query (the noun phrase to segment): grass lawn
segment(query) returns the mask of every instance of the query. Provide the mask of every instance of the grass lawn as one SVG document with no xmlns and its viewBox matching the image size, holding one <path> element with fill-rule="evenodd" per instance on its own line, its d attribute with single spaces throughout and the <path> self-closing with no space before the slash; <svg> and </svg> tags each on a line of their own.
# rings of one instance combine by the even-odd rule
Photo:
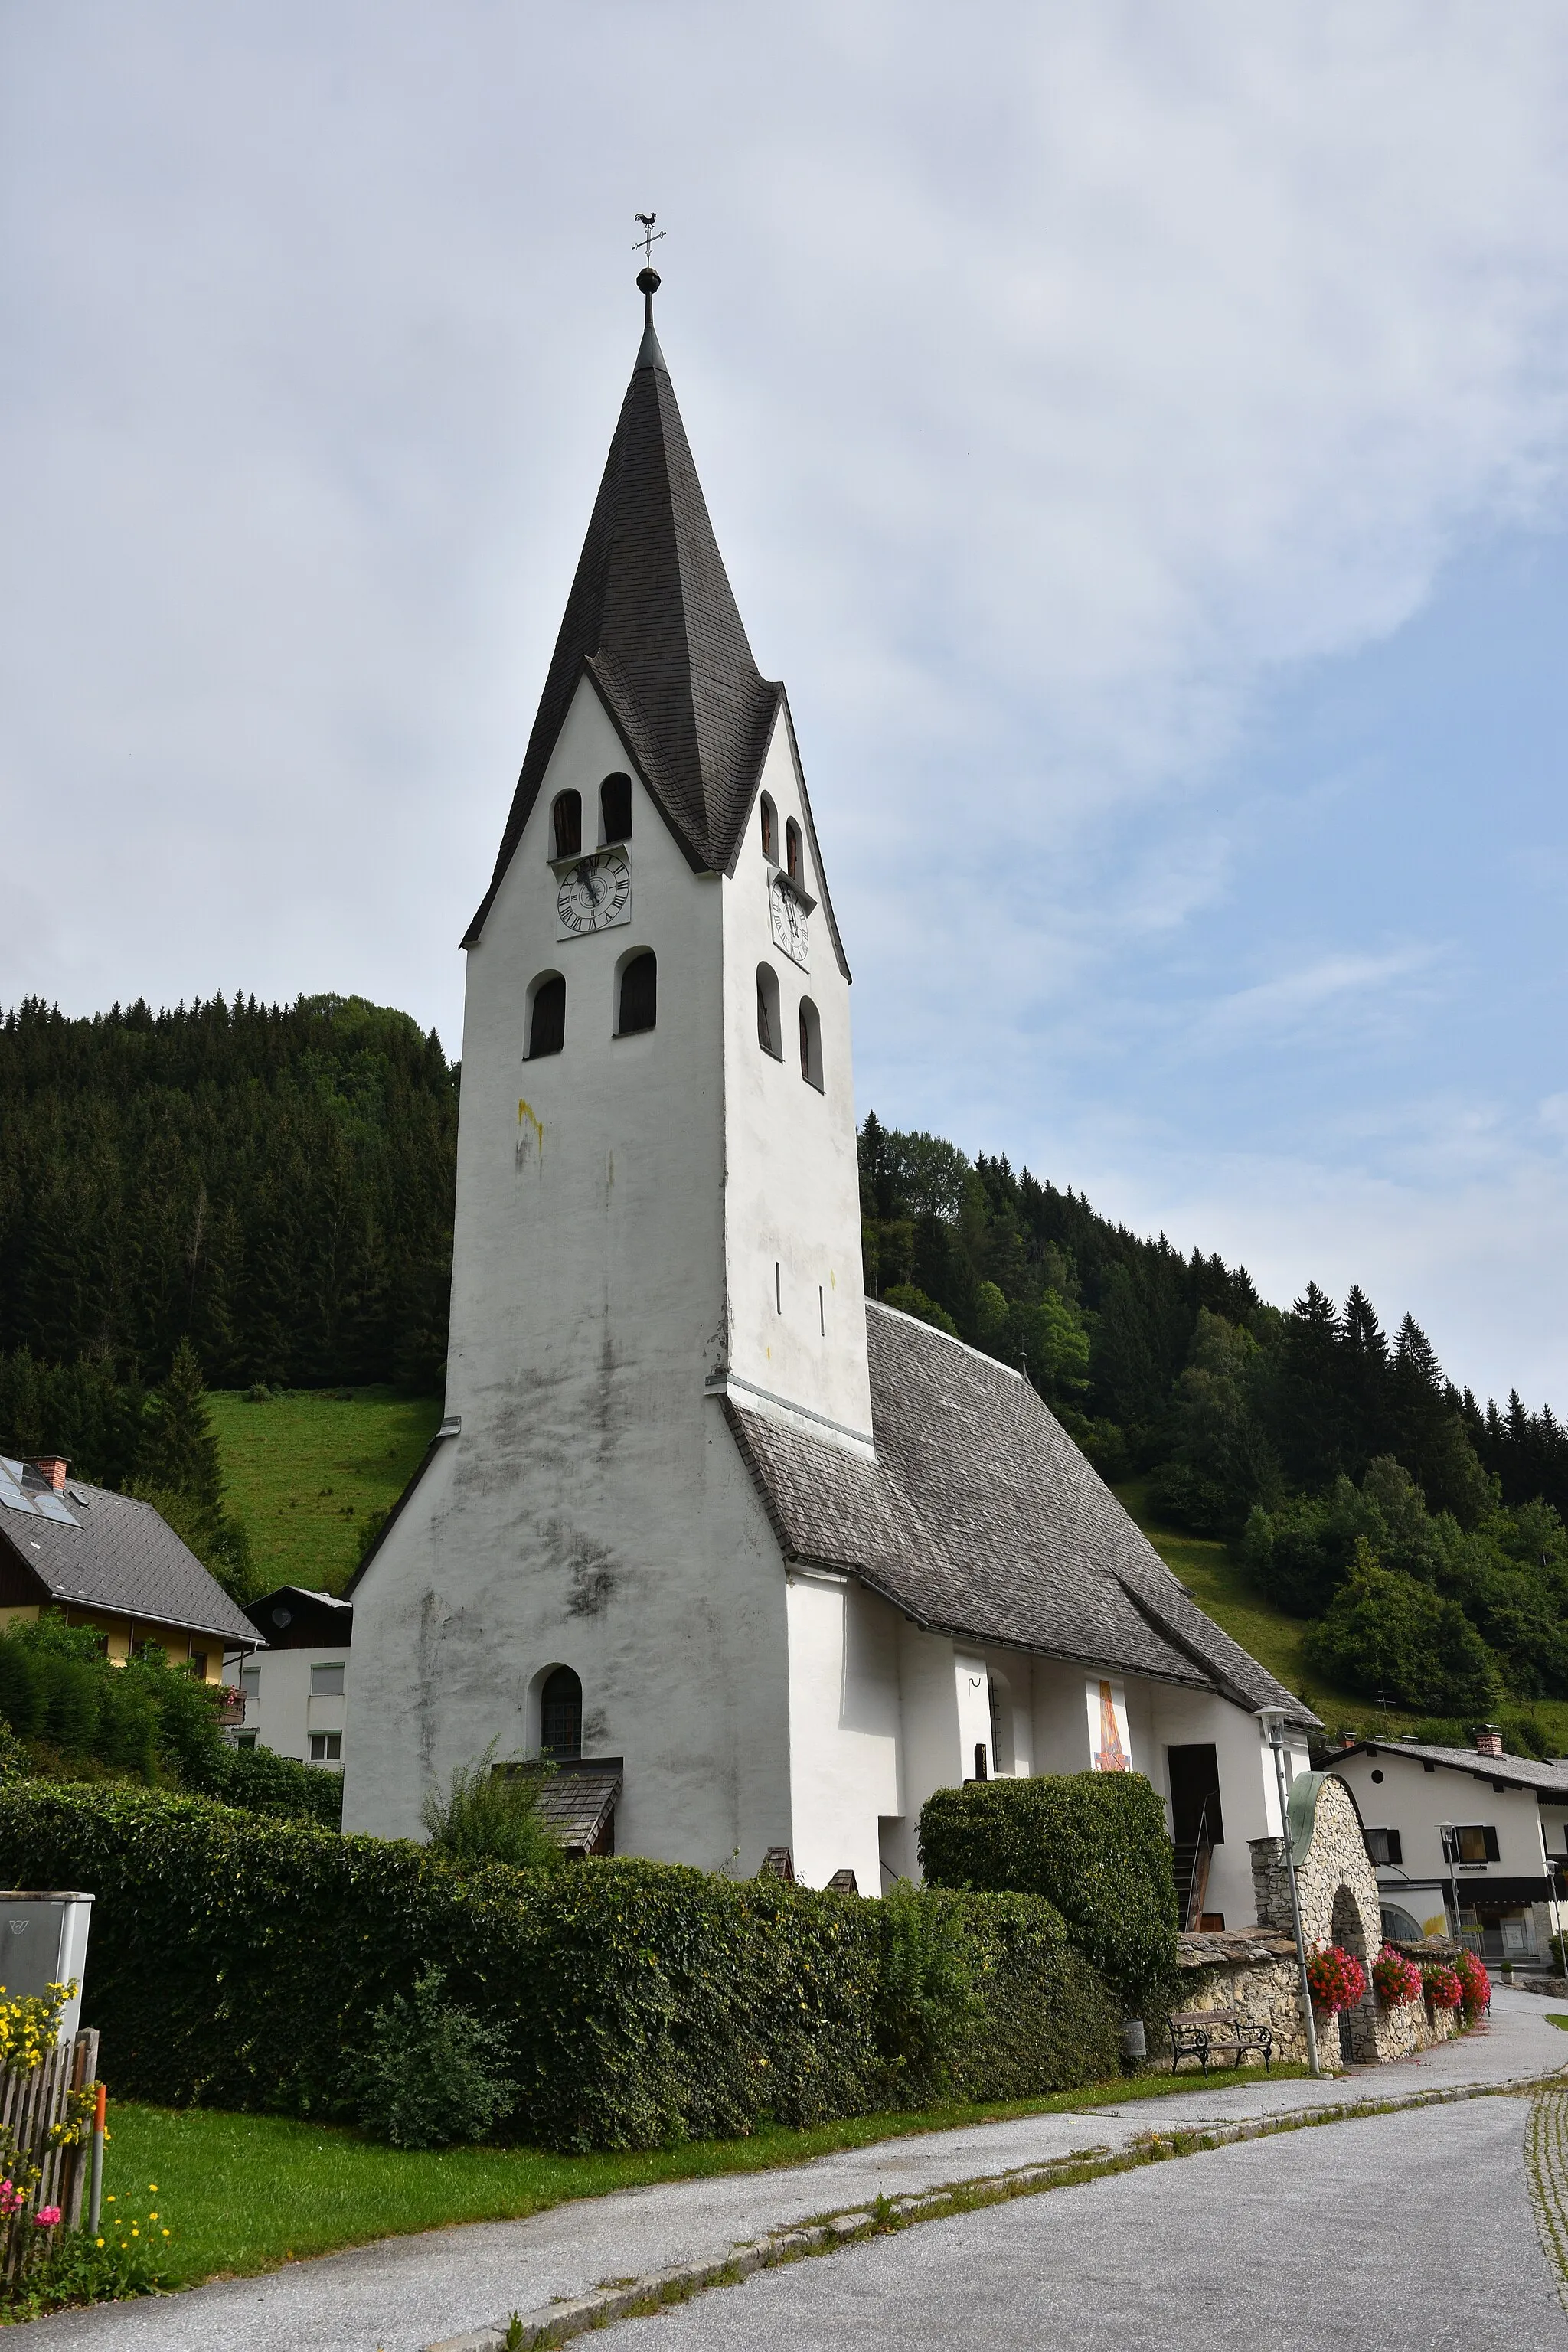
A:
<svg viewBox="0 0 1568 2352">
<path fill-rule="evenodd" d="M 336 1593 L 358 1565 L 361 1530 L 369 1513 L 395 1503 L 438 1424 L 442 1406 L 437 1399 L 408 1399 L 387 1389 L 370 1387 L 347 1391 L 300 1391 L 254 1404 L 237 1391 L 212 1391 L 209 1401 L 231 1507 L 247 1527 L 262 1591 L 286 1581 Z"/>
<path fill-rule="evenodd" d="M 965 2106 L 846 2119 L 803 2131 L 769 2127 L 744 2140 L 685 2145 L 649 2152 L 564 2157 L 521 2148 L 468 2147 L 440 2151 L 399 2151 L 363 2139 L 351 2131 L 268 2116 L 196 2109 L 173 2111 L 127 2103 L 112 2105 L 104 2184 L 122 2209 L 143 2218 L 151 2207 L 172 2233 L 167 2251 L 171 2267 L 184 2284 L 221 2274 L 258 2272 L 342 2247 L 451 2224 L 521 2217 L 565 2201 L 650 2183 L 762 2170 L 906 2134 L 1203 2087 L 1201 2075 L 1137 2077 L 1012 2105 Z M 1302 2066 L 1279 2065 L 1274 2078 L 1304 2076 Z M 1262 2080 L 1259 2070 L 1247 2070 L 1240 2081 Z"/>
</svg>

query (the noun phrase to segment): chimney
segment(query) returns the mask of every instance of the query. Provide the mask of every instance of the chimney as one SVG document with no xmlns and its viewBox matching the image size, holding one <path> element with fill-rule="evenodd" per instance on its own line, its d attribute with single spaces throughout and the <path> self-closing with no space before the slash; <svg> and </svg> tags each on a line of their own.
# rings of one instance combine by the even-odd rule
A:
<svg viewBox="0 0 1568 2352">
<path fill-rule="evenodd" d="M 1487 1757 L 1500 1759 L 1505 1754 L 1500 1727 L 1489 1724 L 1480 1727 L 1476 1734 L 1475 1743 L 1478 1753 Z"/>
<path fill-rule="evenodd" d="M 68 1463 L 67 1458 L 46 1456 L 37 1458 L 32 1465 L 56 1494 L 63 1492 L 67 1479 Z"/>
</svg>

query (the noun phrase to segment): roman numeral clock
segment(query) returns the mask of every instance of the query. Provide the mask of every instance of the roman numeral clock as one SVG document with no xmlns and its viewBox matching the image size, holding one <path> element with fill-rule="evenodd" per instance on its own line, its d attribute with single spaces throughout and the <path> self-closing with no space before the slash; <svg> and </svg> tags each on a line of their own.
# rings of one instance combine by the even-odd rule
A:
<svg viewBox="0 0 1568 2352">
<path fill-rule="evenodd" d="M 629 863 L 625 848 L 614 847 L 575 860 L 557 863 L 557 897 L 558 940 L 600 931 L 629 921 L 631 891 Z"/>
</svg>

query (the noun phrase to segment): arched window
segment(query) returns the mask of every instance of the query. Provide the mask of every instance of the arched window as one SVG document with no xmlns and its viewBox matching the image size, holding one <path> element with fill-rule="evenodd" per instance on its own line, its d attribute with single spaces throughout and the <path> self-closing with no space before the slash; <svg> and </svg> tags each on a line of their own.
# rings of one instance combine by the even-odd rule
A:
<svg viewBox="0 0 1568 2352">
<path fill-rule="evenodd" d="M 582 805 L 580 794 L 575 791 L 566 791 L 557 795 L 552 806 L 552 816 L 553 848 L 552 855 L 557 859 L 579 856 L 582 851 Z"/>
<path fill-rule="evenodd" d="M 786 828 L 787 870 L 790 879 L 797 883 L 802 880 L 802 838 L 800 829 L 795 820 L 790 819 Z"/>
<path fill-rule="evenodd" d="M 657 960 L 653 951 L 644 950 L 632 954 L 620 968 L 616 1034 L 625 1035 L 653 1030 L 657 1021 Z"/>
<path fill-rule="evenodd" d="M 624 843 L 632 837 L 632 787 L 630 775 L 617 772 L 605 777 L 600 787 L 601 836 L 603 845 Z"/>
<path fill-rule="evenodd" d="M 824 1089 L 819 1015 L 814 1003 L 806 999 L 802 1001 L 799 1014 L 799 1046 L 801 1076 L 820 1092 Z"/>
<path fill-rule="evenodd" d="M 777 864 L 777 828 L 775 808 L 770 797 L 764 793 L 760 801 L 762 845 L 763 856 L 769 863 Z"/>
<path fill-rule="evenodd" d="M 583 1696 L 580 1679 L 574 1670 L 563 1666 L 555 1668 L 545 1680 L 541 1694 L 541 1749 L 558 1759 L 579 1757 L 582 1750 Z"/>
<path fill-rule="evenodd" d="M 758 1042 L 761 1049 L 781 1062 L 784 1058 L 784 1049 L 778 980 L 776 974 L 769 965 L 763 963 L 756 968 Z"/>
<path fill-rule="evenodd" d="M 565 978 L 557 972 L 541 975 L 530 989 L 527 1059 L 559 1054 L 563 1049 L 566 990 Z"/>
</svg>

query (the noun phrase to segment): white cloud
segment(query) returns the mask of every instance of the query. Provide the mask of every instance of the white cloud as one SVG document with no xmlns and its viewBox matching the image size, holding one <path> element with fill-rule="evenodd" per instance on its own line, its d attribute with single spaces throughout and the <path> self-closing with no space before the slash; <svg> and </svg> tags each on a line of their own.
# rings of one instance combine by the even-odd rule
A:
<svg viewBox="0 0 1568 2352">
<path fill-rule="evenodd" d="M 0 132 L 11 198 L 0 285 L 14 322 L 5 379 L 0 775 L 12 837 L 47 844 L 9 867 L 0 1002 L 35 989 L 81 1010 L 130 994 L 360 986 L 458 1034 L 458 936 L 487 876 L 637 331 L 631 212 L 656 203 L 669 231 L 660 330 L 758 657 L 789 680 L 858 989 L 860 1066 L 921 1126 L 996 1119 L 1006 1133 L 1121 1139 L 1107 1180 L 1155 1196 L 1178 1140 L 1169 1108 L 1142 1101 L 1139 1056 L 1235 1058 L 1236 1133 L 1263 1039 L 1284 1058 L 1335 1024 L 1414 1018 L 1436 983 L 1430 951 L 1334 919 L 1240 971 L 1178 962 L 1268 814 L 1213 777 L 1268 688 L 1297 665 L 1367 645 L 1407 618 L 1470 531 L 1562 513 L 1568 409 L 1568 27 L 1554 0 L 1510 5 L 601 5 L 574 12 L 384 1 L 204 12 L 153 0 L 131 14 L 63 0 L 6 20 Z M 1341 1141 L 1375 1188 L 1384 1143 Z"/>
</svg>

